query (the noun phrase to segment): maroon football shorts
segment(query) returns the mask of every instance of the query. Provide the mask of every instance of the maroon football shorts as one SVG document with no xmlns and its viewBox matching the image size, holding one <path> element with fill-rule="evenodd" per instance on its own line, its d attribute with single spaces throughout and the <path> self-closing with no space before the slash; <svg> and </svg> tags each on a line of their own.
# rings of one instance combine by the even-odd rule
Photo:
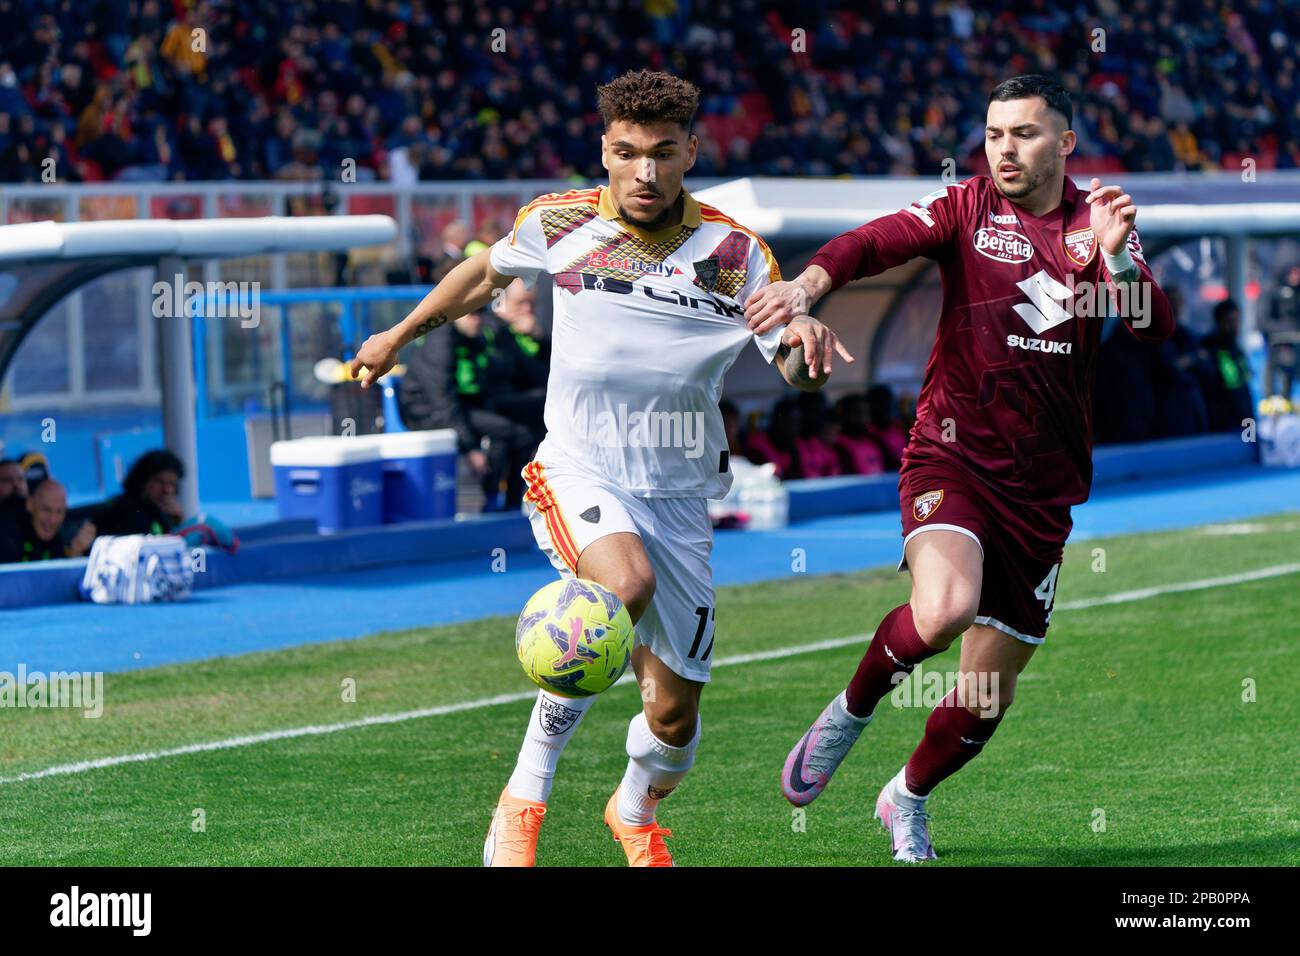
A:
<svg viewBox="0 0 1300 956">
<path fill-rule="evenodd" d="M 913 536 L 937 529 L 955 531 L 970 536 L 980 545 L 983 556 L 982 590 L 975 622 L 993 627 L 1029 644 L 1042 644 L 1049 623 L 1064 545 L 1072 526 L 1069 506 L 1041 506 L 1022 504 L 1006 498 L 957 463 L 932 454 L 920 459 L 905 460 L 899 481 L 904 547 Z M 906 569 L 906 556 L 899 564 L 899 571 Z"/>
</svg>

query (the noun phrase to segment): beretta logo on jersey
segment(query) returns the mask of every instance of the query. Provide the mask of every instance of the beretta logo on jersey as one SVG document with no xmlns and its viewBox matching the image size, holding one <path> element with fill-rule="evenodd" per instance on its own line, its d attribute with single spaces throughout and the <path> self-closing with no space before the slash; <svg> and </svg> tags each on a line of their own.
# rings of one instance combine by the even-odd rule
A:
<svg viewBox="0 0 1300 956">
<path fill-rule="evenodd" d="M 976 231 L 973 238 L 974 249 L 988 258 L 1003 262 L 1016 263 L 1028 262 L 1033 256 L 1033 246 L 1025 236 L 1004 230 L 985 227 Z"/>
<path fill-rule="evenodd" d="M 929 491 L 915 497 L 913 506 L 915 519 L 923 522 L 937 510 L 943 499 L 944 491 L 940 489 L 935 491 Z"/>
<path fill-rule="evenodd" d="M 1096 251 L 1096 242 L 1094 234 L 1090 227 L 1065 234 L 1063 238 L 1064 249 L 1067 255 L 1072 261 L 1081 266 L 1087 266 L 1091 261 Z"/>
</svg>

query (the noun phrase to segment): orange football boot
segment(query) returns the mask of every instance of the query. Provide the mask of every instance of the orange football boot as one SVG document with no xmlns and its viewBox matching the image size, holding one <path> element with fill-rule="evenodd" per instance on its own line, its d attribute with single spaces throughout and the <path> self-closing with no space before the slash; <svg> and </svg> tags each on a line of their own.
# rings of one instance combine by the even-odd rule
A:
<svg viewBox="0 0 1300 956">
<path fill-rule="evenodd" d="M 513 797 L 506 786 L 502 792 L 492 818 L 483 849 L 483 866 L 488 867 L 531 867 L 535 865 L 536 847 L 542 819 L 547 810 L 544 803 Z"/>
<path fill-rule="evenodd" d="M 605 807 L 604 820 L 612 832 L 614 839 L 622 845 L 628 860 L 628 865 L 634 867 L 671 867 L 675 864 L 663 838 L 671 835 L 671 831 L 655 822 L 642 826 L 634 826 L 622 821 L 618 811 L 618 787 Z"/>
</svg>

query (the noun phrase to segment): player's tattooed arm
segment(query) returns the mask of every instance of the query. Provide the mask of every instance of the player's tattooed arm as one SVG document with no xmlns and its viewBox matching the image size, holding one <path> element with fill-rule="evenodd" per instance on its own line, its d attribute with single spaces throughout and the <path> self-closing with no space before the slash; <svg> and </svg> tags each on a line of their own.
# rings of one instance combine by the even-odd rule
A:
<svg viewBox="0 0 1300 956">
<path fill-rule="evenodd" d="M 481 309 L 491 301 L 496 290 L 509 284 L 515 278 L 498 273 L 491 265 L 489 249 L 485 249 L 454 267 L 402 321 L 389 329 L 370 336 L 350 362 L 352 378 L 362 377 L 362 388 L 367 388 L 395 366 L 400 349 L 415 339 L 440 327 L 452 319 Z"/>
<path fill-rule="evenodd" d="M 836 352 L 848 363 L 854 363 L 854 358 L 843 346 L 834 332 L 811 316 L 803 315 L 797 317 L 786 327 L 774 358 L 779 371 L 788 384 L 803 391 L 815 391 L 824 386 L 831 371 L 832 357 Z"/>
<path fill-rule="evenodd" d="M 790 385 L 804 391 L 816 391 L 825 383 L 827 378 L 815 379 L 805 360 L 804 348 L 802 345 L 792 346 L 782 343 L 778 348 L 776 356 L 783 376 Z"/>
<path fill-rule="evenodd" d="M 412 331 L 414 338 L 418 338 L 440 327 L 449 321 L 448 316 L 443 311 L 417 324 Z"/>
</svg>

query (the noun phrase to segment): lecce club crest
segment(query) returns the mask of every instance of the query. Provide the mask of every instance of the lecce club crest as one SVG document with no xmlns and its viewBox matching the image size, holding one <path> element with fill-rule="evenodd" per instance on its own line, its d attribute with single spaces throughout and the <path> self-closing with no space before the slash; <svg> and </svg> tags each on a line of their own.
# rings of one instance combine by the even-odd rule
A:
<svg viewBox="0 0 1300 956">
<path fill-rule="evenodd" d="M 937 510 L 943 499 L 944 491 L 940 489 L 923 493 L 915 498 L 913 504 L 914 517 L 919 521 L 924 521 Z"/>
<path fill-rule="evenodd" d="M 1081 266 L 1087 266 L 1091 261 L 1096 251 L 1096 241 L 1091 227 L 1065 234 L 1063 240 L 1064 248 L 1067 255 L 1072 261 Z"/>
</svg>

